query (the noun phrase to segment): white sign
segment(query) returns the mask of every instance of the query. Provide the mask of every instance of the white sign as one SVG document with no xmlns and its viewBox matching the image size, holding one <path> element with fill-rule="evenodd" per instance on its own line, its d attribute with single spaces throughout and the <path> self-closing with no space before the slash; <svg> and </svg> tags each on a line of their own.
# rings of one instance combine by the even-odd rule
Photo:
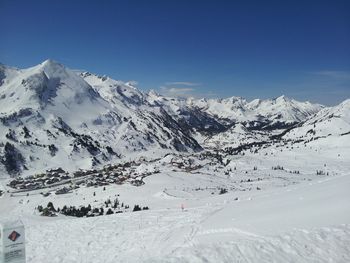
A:
<svg viewBox="0 0 350 263">
<path fill-rule="evenodd" d="M 0 222 L 0 263 L 26 263 L 25 254 L 25 235 L 24 226 L 20 220 L 16 221 Z"/>
</svg>

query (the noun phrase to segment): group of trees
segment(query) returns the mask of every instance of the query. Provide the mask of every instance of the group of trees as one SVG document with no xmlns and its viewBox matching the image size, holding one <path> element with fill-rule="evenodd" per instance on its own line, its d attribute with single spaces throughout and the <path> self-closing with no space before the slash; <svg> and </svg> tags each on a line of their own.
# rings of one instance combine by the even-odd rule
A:
<svg viewBox="0 0 350 263">
<path fill-rule="evenodd" d="M 51 156 L 55 156 L 57 151 L 58 151 L 58 148 L 53 144 L 52 144 L 48 146 Z"/>
<path fill-rule="evenodd" d="M 8 173 L 12 175 L 18 174 L 21 170 L 22 168 L 26 169 L 25 166 L 25 160 L 21 153 L 16 149 L 14 145 L 8 142 L 6 142 L 4 149 L 4 154 L 1 158 L 0 161 L 5 167 Z"/>
<path fill-rule="evenodd" d="M 59 212 L 59 208 L 56 210 L 52 202 L 49 202 L 45 208 L 42 206 L 40 204 L 37 208 L 37 209 L 41 214 L 43 216 L 47 216 L 51 217 L 56 216 L 56 213 Z"/>
<path fill-rule="evenodd" d="M 272 167 L 272 170 L 284 170 L 284 167 L 279 165 Z"/>
<path fill-rule="evenodd" d="M 147 206 L 141 208 L 141 206 L 137 205 L 135 205 L 133 209 L 133 212 L 144 210 L 149 210 L 149 207 Z"/>
<path fill-rule="evenodd" d="M 222 194 L 224 194 L 228 192 L 226 188 L 220 188 L 220 193 L 219 191 L 220 196 Z"/>
<path fill-rule="evenodd" d="M 321 170 L 317 170 L 316 173 L 316 175 L 329 175 L 328 171 L 327 173 Z"/>
<path fill-rule="evenodd" d="M 82 205 L 78 207 L 74 206 L 68 206 L 64 205 L 61 210 L 59 207 L 55 208 L 52 202 L 49 202 L 46 207 L 40 205 L 36 208 L 42 216 L 48 216 L 50 217 L 57 216 L 57 212 L 58 213 L 68 216 L 81 217 L 91 217 L 114 214 L 123 213 L 123 211 L 119 209 L 124 208 L 124 211 L 129 209 L 129 205 L 124 205 L 124 203 L 120 204 L 118 198 L 112 201 L 108 199 L 104 202 L 104 206 L 92 208 L 90 204 L 86 206 Z M 134 207 L 132 211 L 133 212 L 144 210 L 149 210 L 148 206 L 141 207 L 141 206 L 137 204 Z"/>
</svg>

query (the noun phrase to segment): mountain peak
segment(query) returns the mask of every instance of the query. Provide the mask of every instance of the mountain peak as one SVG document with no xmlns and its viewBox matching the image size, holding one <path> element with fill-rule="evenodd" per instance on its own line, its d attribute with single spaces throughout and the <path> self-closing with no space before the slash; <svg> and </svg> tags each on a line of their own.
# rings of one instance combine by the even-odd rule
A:
<svg viewBox="0 0 350 263">
<path fill-rule="evenodd" d="M 290 102 L 291 100 L 291 99 L 284 95 L 282 95 L 274 99 L 277 103 L 281 102 L 280 103 Z"/>
<path fill-rule="evenodd" d="M 284 100 L 288 99 L 284 94 L 276 98 L 276 100 Z"/>
<path fill-rule="evenodd" d="M 41 63 L 39 63 L 43 66 L 51 66 L 58 65 L 63 66 L 63 65 L 52 59 L 47 59 Z"/>
<path fill-rule="evenodd" d="M 152 89 L 148 91 L 147 95 L 150 96 L 155 97 L 159 97 L 160 95 L 153 89 Z"/>
<path fill-rule="evenodd" d="M 58 62 L 51 59 L 48 59 L 44 61 L 34 68 L 40 69 L 38 70 L 43 71 L 50 77 L 59 75 L 60 77 L 69 75 L 68 74 L 66 68 L 63 64 L 61 64 Z"/>
</svg>

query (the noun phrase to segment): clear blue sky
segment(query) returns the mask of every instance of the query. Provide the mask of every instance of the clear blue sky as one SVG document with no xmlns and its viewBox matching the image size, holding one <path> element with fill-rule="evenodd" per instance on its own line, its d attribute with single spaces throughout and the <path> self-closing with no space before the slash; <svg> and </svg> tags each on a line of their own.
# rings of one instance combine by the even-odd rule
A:
<svg viewBox="0 0 350 263">
<path fill-rule="evenodd" d="M 100 74 L 105 74 L 117 79 L 137 81 L 140 88 L 144 90 L 153 89 L 169 94 L 214 97 L 242 96 L 248 99 L 274 97 L 282 94 L 302 100 L 309 100 L 331 105 L 350 97 L 350 1 L 248 1 L 202 1 L 198 0 L 130 1 L 73 1 L 35 1 L 0 0 L 0 62 L 11 66 L 26 67 L 35 65 L 50 57 L 74 69 L 83 69 Z"/>
</svg>

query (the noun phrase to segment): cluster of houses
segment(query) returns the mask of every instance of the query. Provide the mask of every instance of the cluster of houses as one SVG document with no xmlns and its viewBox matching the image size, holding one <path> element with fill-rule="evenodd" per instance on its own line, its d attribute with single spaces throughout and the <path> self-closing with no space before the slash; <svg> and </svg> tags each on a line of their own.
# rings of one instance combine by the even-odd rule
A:
<svg viewBox="0 0 350 263">
<path fill-rule="evenodd" d="M 50 187 L 71 179 L 71 176 L 61 168 L 56 168 L 58 169 L 51 169 L 46 171 L 46 173 L 37 174 L 29 176 L 24 178 L 22 177 L 18 177 L 12 180 L 8 185 L 9 186 L 14 189 L 21 190 L 33 190 Z"/>
<path fill-rule="evenodd" d="M 178 168 L 188 172 L 202 168 L 202 165 L 196 164 L 194 159 L 190 158 L 179 157 L 175 157 L 171 159 L 171 165 Z"/>
<path fill-rule="evenodd" d="M 47 170 L 46 173 L 32 175 L 27 177 L 18 177 L 12 180 L 8 185 L 10 187 L 19 191 L 28 191 L 56 187 L 62 185 L 66 185 L 64 187 L 56 191 L 56 194 L 63 194 L 68 193 L 72 190 L 81 186 L 90 187 L 99 187 L 111 184 L 121 184 L 128 182 L 135 186 L 139 186 L 144 185 L 143 178 L 160 171 L 156 170 L 151 172 L 145 171 L 141 174 L 136 170 L 140 163 L 132 162 L 127 162 L 119 164 L 104 166 L 102 169 L 80 170 L 70 174 L 61 168 Z"/>
</svg>

